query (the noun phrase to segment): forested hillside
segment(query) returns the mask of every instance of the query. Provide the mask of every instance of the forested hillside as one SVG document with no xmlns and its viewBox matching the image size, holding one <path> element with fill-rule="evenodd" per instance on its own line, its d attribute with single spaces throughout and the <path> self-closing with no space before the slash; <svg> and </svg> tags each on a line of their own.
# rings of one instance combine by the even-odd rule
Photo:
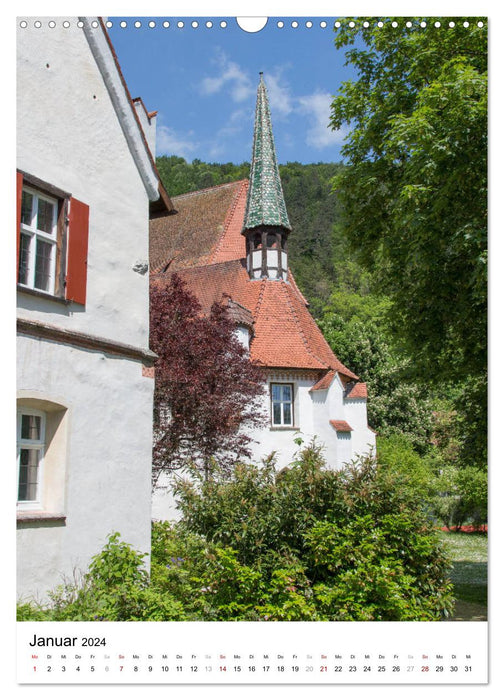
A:
<svg viewBox="0 0 504 700">
<path fill-rule="evenodd" d="M 437 515 L 448 524 L 458 524 L 468 519 L 477 522 L 486 520 L 486 455 L 480 446 L 486 442 L 485 423 L 481 416 L 482 406 L 471 400 L 471 381 L 444 379 L 442 385 L 416 371 L 414 354 L 409 351 L 394 323 L 391 299 L 379 290 L 386 263 L 371 272 L 359 263 L 355 246 L 351 249 L 343 233 L 344 205 L 336 184 L 346 170 L 344 165 L 336 163 L 301 164 L 294 162 L 279 166 L 292 232 L 289 238 L 289 263 L 301 290 L 309 302 L 311 311 L 339 359 L 358 374 L 368 385 L 368 416 L 371 427 L 377 431 L 382 458 L 395 468 L 400 465 L 425 479 L 424 487 L 434 493 L 443 492 L 437 503 Z M 157 158 L 157 166 L 168 192 L 171 196 L 249 177 L 249 164 L 210 164 L 195 159 L 191 164 L 176 156 Z"/>
</svg>

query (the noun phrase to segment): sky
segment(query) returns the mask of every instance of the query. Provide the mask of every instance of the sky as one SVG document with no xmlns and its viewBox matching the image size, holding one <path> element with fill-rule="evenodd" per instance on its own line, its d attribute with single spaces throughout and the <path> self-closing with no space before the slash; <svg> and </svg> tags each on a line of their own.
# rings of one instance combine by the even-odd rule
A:
<svg viewBox="0 0 504 700">
<path fill-rule="evenodd" d="M 331 102 L 341 83 L 355 76 L 354 69 L 345 65 L 345 50 L 336 50 L 334 43 L 333 18 L 269 18 L 265 27 L 257 32 L 243 31 L 234 17 L 156 17 L 125 17 L 109 17 L 109 33 L 132 98 L 141 97 L 148 111 L 157 110 L 157 155 L 179 155 L 190 161 L 194 159 L 221 163 L 250 161 L 253 135 L 253 121 L 259 72 L 263 71 L 268 92 L 278 159 L 280 163 L 295 161 L 303 163 L 341 161 L 340 149 L 348 127 L 336 132 L 328 128 Z M 298 27 L 292 27 L 293 20 L 298 22 Z M 278 28 L 279 20 L 285 24 Z"/>
</svg>

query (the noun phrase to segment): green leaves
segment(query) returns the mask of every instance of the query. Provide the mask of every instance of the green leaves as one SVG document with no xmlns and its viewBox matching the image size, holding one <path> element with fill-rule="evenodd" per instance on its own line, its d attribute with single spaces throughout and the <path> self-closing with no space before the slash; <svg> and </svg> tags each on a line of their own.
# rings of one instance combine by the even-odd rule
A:
<svg viewBox="0 0 504 700">
<path fill-rule="evenodd" d="M 377 27 L 377 18 L 361 18 L 354 29 L 346 25 L 337 31 L 335 42 L 337 47 L 350 46 L 359 35 L 366 48 L 350 48 L 347 60 L 357 68 L 358 76 L 354 82 L 344 84 L 333 102 L 332 124 L 336 128 L 350 122 L 353 128 L 343 151 L 349 165 L 335 181 L 343 207 L 343 230 L 362 261 L 377 276 L 382 290 L 391 298 L 394 325 L 416 359 L 417 370 L 425 377 L 463 377 L 467 372 L 482 373 L 486 365 L 486 178 L 487 122 L 486 30 L 477 27 L 477 18 L 471 18 L 467 28 L 459 18 L 451 28 L 445 19 L 439 17 L 442 27 L 436 28 L 432 17 L 425 28 L 405 26 L 405 18 L 398 18 L 399 26 L 393 29 L 390 18 L 382 18 L 384 27 Z M 362 30 L 363 19 L 368 19 L 371 27 Z"/>
</svg>

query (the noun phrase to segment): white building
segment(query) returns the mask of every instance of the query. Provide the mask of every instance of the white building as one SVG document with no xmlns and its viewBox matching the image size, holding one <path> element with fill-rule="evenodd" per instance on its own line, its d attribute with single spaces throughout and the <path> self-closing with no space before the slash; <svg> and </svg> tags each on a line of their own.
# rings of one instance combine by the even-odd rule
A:
<svg viewBox="0 0 504 700">
<path fill-rule="evenodd" d="M 207 313 L 214 302 L 231 304 L 240 337 L 250 350 L 250 357 L 262 366 L 268 376 L 265 396 L 269 425 L 252 435 L 255 440 L 254 457 L 258 460 L 275 451 L 279 469 L 290 463 L 297 448 L 294 440 L 301 436 L 305 444 L 315 437 L 323 447 L 326 460 L 330 467 L 337 469 L 360 454 L 366 454 L 375 449 L 375 435 L 367 425 L 366 387 L 353 372 L 342 364 L 332 351 L 309 312 L 307 303 L 297 286 L 288 265 L 288 236 L 291 229 L 285 205 L 276 159 L 266 88 L 261 77 L 258 92 L 250 182 L 245 180 L 175 197 L 173 201 L 178 213 L 175 217 L 162 216 L 151 221 L 150 259 L 152 284 L 163 285 L 175 271 L 185 282 Z M 160 489 L 154 496 L 153 515 L 158 518 L 174 517 L 173 502 L 169 491 Z"/>
<path fill-rule="evenodd" d="M 122 539 L 143 552 L 150 553 L 153 356 L 149 349 L 148 211 L 169 212 L 174 209 L 159 179 L 148 144 L 154 144 L 155 115 L 146 113 L 142 103 L 131 99 L 101 19 L 59 18 L 52 29 L 44 17 L 38 29 L 30 16 L 23 27 L 18 20 L 17 127 L 17 312 L 18 346 L 17 352 L 18 456 L 17 549 L 19 597 L 41 597 L 76 568 L 86 570 L 90 557 L 99 552 L 111 532 L 118 531 Z"/>
</svg>

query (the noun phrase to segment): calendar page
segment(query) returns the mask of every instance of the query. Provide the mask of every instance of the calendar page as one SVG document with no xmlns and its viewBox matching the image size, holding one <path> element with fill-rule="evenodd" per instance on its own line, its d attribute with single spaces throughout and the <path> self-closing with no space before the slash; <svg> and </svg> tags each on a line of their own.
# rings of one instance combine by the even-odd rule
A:
<svg viewBox="0 0 504 700">
<path fill-rule="evenodd" d="M 108 10 L 107 16 L 17 11 L 16 28 L 17 482 L 16 681 L 20 693 L 69 686 L 198 686 L 260 687 L 391 686 L 489 687 L 487 414 L 487 325 L 488 15 L 465 4 L 439 17 L 433 8 L 388 11 L 350 8 L 215 9 Z"/>
</svg>

